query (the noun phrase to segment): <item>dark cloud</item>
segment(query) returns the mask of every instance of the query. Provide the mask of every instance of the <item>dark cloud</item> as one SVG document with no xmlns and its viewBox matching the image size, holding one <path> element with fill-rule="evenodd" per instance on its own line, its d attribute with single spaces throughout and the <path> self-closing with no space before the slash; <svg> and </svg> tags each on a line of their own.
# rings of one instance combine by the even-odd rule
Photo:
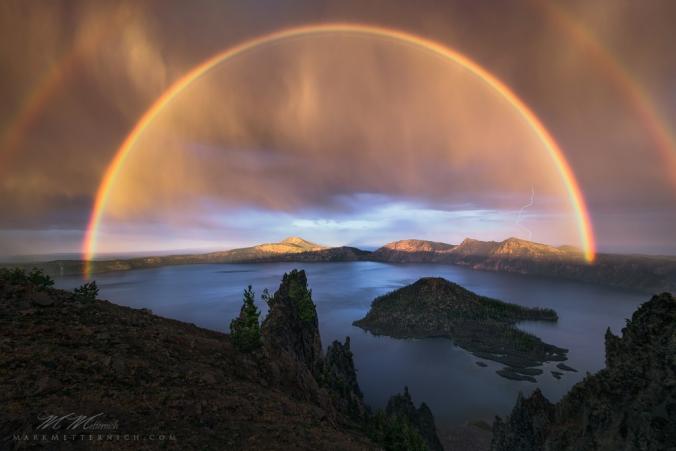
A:
<svg viewBox="0 0 676 451">
<path fill-rule="evenodd" d="M 554 2 L 549 10 L 534 2 L 429 2 L 386 1 L 154 2 L 3 2 L 0 8 L 0 175 L 0 227 L 6 230 L 2 244 L 17 240 L 16 230 L 83 230 L 101 175 L 114 153 L 140 115 L 171 82 L 203 59 L 242 40 L 292 25 L 332 21 L 351 21 L 395 27 L 443 42 L 475 59 L 509 85 L 530 105 L 562 145 L 590 204 L 600 244 L 618 247 L 624 236 L 633 248 L 654 248 L 676 242 L 673 228 L 653 226 L 662 219 L 654 211 L 676 211 L 676 189 L 669 179 L 668 164 L 635 104 L 608 67 L 556 14 L 557 8 L 598 44 L 639 88 L 644 100 L 668 124 L 675 123 L 676 59 L 673 54 L 675 5 L 669 1 Z M 246 204 L 287 214 L 310 208 L 341 214 L 346 209 L 340 198 L 362 193 L 396 196 L 438 209 L 469 202 L 474 208 L 509 209 L 536 184 L 542 209 L 562 195 L 555 173 L 506 110 L 464 77 L 414 52 L 365 41 L 354 43 L 339 39 L 298 43 L 268 49 L 208 78 L 163 115 L 139 149 L 110 204 L 121 220 L 177 220 L 172 216 L 199 208 L 196 198 L 236 207 Z M 651 231 L 649 239 L 634 231 L 644 222 Z M 477 125 L 478 118 L 493 122 L 491 127 Z M 57 241 L 52 232 L 39 242 Z M 68 250 L 76 241 L 69 232 Z"/>
</svg>

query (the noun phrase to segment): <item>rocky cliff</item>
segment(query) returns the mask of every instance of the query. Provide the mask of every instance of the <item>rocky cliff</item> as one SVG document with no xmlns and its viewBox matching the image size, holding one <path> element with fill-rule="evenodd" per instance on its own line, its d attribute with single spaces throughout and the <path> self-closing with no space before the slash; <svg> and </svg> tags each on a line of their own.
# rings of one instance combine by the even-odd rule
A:
<svg viewBox="0 0 676 451">
<path fill-rule="evenodd" d="M 358 419 L 364 419 L 369 415 L 366 407 L 363 402 L 363 395 L 358 383 L 353 359 L 353 355 L 350 348 L 350 338 L 346 337 L 344 344 L 336 340 L 328 347 L 324 361 L 322 381 L 331 389 L 334 394 L 334 399 L 340 410 L 347 413 L 350 417 Z"/>
<path fill-rule="evenodd" d="M 398 416 L 394 419 L 388 408 L 382 415 L 385 419 L 381 424 L 371 413 L 370 409 L 363 403 L 363 395 L 358 384 L 349 337 L 342 343 L 334 341 L 323 355 L 316 311 L 304 271 L 294 270 L 284 275 L 279 288 L 273 296 L 266 296 L 269 309 L 268 317 L 263 321 L 261 330 L 265 347 L 280 360 L 287 363 L 278 366 L 273 378 L 290 387 L 295 382 L 303 386 L 304 391 L 296 396 L 327 406 L 326 411 L 335 412 L 338 419 L 342 416 L 357 424 L 377 444 L 387 449 L 400 449 L 400 441 L 415 443 L 421 439 L 430 443 L 438 442 L 433 416 L 426 405 L 417 416 Z M 398 421 L 405 430 L 403 434 L 391 425 Z M 407 389 L 405 394 L 411 402 Z M 389 402 L 395 402 L 396 395 Z M 293 370 L 284 372 L 289 368 Z"/>
<path fill-rule="evenodd" d="M 444 243 L 424 240 L 408 239 L 388 243 L 373 252 L 372 259 L 377 261 L 408 262 L 432 262 L 440 260 L 442 255 L 452 250 L 455 246 Z"/>
<path fill-rule="evenodd" d="M 606 334 L 606 368 L 576 384 L 558 404 L 551 404 L 538 390 L 528 398 L 519 397 L 511 414 L 506 419 L 497 418 L 494 424 L 492 450 L 521 450 L 676 450 L 676 299 L 666 292 L 651 299 L 637 310 L 622 331 L 622 337 L 614 336 L 609 330 Z"/>
<path fill-rule="evenodd" d="M 305 272 L 294 270 L 284 275 L 281 284 L 275 294 L 267 299 L 269 312 L 261 326 L 262 336 L 265 344 L 275 353 L 287 354 L 308 368 L 316 378 L 321 372 L 323 361 L 321 339 L 319 333 L 317 313 L 308 287 Z"/>
</svg>

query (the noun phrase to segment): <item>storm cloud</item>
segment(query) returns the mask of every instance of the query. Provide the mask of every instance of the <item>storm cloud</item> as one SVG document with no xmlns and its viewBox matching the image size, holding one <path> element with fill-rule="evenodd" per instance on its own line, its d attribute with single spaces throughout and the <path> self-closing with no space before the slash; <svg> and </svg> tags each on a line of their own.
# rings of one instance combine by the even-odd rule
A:
<svg viewBox="0 0 676 451">
<path fill-rule="evenodd" d="M 674 6 L 672 2 L 572 2 L 561 7 L 569 22 L 535 2 L 416 2 L 257 2 L 246 5 L 239 2 L 7 2 L 0 5 L 0 163 L 0 254 L 76 250 L 105 168 L 142 113 L 171 83 L 205 58 L 247 39 L 294 25 L 331 22 L 359 22 L 400 29 L 439 41 L 471 57 L 515 90 L 542 120 L 561 145 L 588 201 L 601 248 L 671 253 L 676 237 L 673 228 L 659 226 L 675 220 L 676 198 L 669 164 L 631 96 L 566 23 L 572 22 L 594 40 L 636 85 L 656 115 L 673 125 L 676 63 L 672 50 Z M 450 241 L 464 234 L 488 239 L 520 232 L 508 226 L 535 186 L 536 202 L 527 219 L 541 241 L 574 242 L 574 222 L 559 175 L 542 145 L 510 105 L 464 69 L 408 46 L 377 39 L 336 35 L 311 37 L 264 46 L 218 67 L 175 100 L 141 137 L 114 187 L 106 214 L 110 249 L 120 245 L 137 246 L 153 224 L 163 224 L 167 246 L 181 247 L 221 242 L 232 245 L 279 238 L 267 236 L 301 229 L 319 240 L 338 241 L 340 225 L 353 227 L 349 240 L 373 243 L 398 234 Z M 428 231 L 399 217 L 388 205 L 412 212 L 441 211 Z M 484 212 L 482 224 L 498 223 L 494 229 L 448 217 L 451 212 Z M 375 231 L 358 228 L 374 222 L 378 211 L 384 225 Z M 244 220 L 258 217 L 258 227 Z"/>
</svg>

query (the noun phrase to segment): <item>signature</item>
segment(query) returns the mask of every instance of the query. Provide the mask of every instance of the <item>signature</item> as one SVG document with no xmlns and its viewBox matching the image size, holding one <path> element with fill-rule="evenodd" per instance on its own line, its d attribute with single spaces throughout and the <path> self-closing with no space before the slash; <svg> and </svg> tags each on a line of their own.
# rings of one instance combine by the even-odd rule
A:
<svg viewBox="0 0 676 451">
<path fill-rule="evenodd" d="M 101 422 L 103 414 L 103 412 L 90 416 L 76 414 L 72 412 L 62 416 L 48 414 L 46 415 L 38 416 L 38 420 L 43 422 L 37 426 L 37 430 L 75 430 L 79 429 L 86 430 L 114 430 L 118 429 L 118 421 Z"/>
</svg>

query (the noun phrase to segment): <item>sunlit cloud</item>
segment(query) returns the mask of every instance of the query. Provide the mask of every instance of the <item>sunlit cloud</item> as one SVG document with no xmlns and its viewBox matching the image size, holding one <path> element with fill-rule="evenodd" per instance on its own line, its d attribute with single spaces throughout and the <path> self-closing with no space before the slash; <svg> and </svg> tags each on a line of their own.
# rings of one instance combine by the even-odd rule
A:
<svg viewBox="0 0 676 451">
<path fill-rule="evenodd" d="M 312 241 L 331 246 L 349 245 L 375 247 L 404 238 L 416 238 L 458 243 L 467 237 L 501 240 L 509 236 L 525 237 L 523 230 L 515 224 L 520 199 L 513 199 L 514 209 L 490 209 L 456 205 L 448 210 L 431 207 L 425 203 L 403 198 L 366 193 L 359 193 L 352 196 L 341 195 L 336 201 L 342 209 L 308 208 L 292 212 L 255 208 L 238 208 L 220 209 L 218 204 L 211 204 L 204 214 L 188 222 L 177 224 L 166 221 L 148 223 L 138 222 L 106 223 L 102 230 L 102 253 L 131 252 L 141 243 L 155 251 L 168 249 L 167 243 L 171 243 L 172 249 L 195 249 L 216 250 L 257 244 L 267 241 L 277 241 L 289 236 L 299 235 Z M 566 244 L 560 239 L 570 227 L 571 218 L 564 213 L 537 208 L 522 217 L 522 221 L 538 231 L 535 239 L 556 244 Z"/>
</svg>

